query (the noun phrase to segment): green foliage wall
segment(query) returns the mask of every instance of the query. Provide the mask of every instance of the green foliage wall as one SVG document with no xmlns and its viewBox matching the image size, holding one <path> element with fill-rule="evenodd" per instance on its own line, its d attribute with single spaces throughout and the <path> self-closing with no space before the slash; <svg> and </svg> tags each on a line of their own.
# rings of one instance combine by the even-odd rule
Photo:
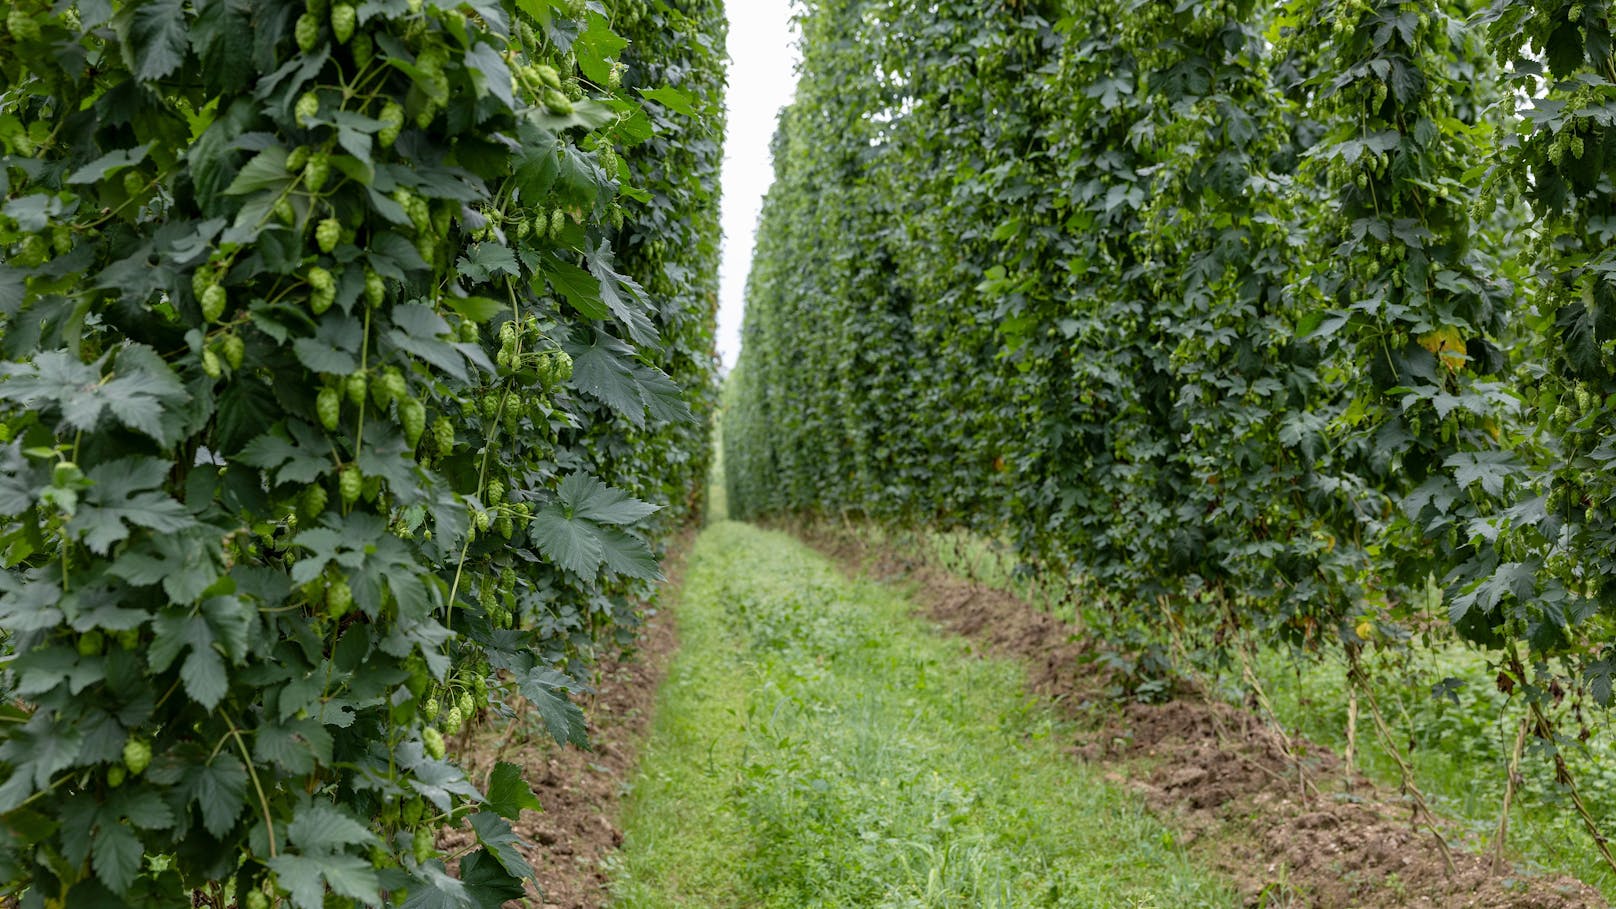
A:
<svg viewBox="0 0 1616 909">
<path fill-rule="evenodd" d="M 1228 633 L 1278 634 L 1307 647 L 1361 648 L 1405 634 L 1434 573 L 1458 633 L 1501 652 L 1510 672 L 1610 699 L 1609 503 L 1604 453 L 1616 444 L 1605 402 L 1613 390 L 1604 229 L 1606 104 L 1613 63 L 1604 4 L 1296 0 L 1278 5 L 1228 0 L 1191 3 L 831 0 L 806 5 L 802 89 L 782 119 L 725 436 L 729 507 L 737 515 L 857 513 L 900 525 L 966 529 L 1013 542 L 1026 560 L 1085 582 L 1120 637 L 1145 646 L 1169 618 L 1216 658 Z M 1517 96 L 1547 98 L 1521 117 Z"/>
<path fill-rule="evenodd" d="M 582 713 L 569 702 L 595 653 L 635 625 L 635 605 L 657 577 L 656 536 L 686 513 L 704 477 L 711 388 L 723 23 L 717 2 L 587 3 L 564 0 L 446 4 L 409 0 L 21 2 L 10 5 L 0 45 L 0 455 L 0 894 L 25 906 L 495 906 L 522 895 L 527 869 L 506 820 L 536 803 L 512 765 L 471 781 L 444 740 L 525 697 L 558 741 L 583 741 Z M 448 876 L 434 834 L 446 826 L 469 826 L 478 844 Z"/>
</svg>

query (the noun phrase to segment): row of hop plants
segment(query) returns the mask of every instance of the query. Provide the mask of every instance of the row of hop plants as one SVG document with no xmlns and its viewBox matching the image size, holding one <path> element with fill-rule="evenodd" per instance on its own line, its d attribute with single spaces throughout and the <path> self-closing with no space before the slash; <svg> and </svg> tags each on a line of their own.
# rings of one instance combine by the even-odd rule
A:
<svg viewBox="0 0 1616 909">
<path fill-rule="evenodd" d="M 1029 566 L 1085 586 L 1120 674 L 1150 693 L 1180 647 L 1204 667 L 1230 667 L 1253 642 L 1283 640 L 1305 653 L 1357 656 L 1442 626 L 1492 654 L 1523 725 L 1546 754 L 1568 743 L 1551 718 L 1564 697 L 1610 705 L 1616 483 L 1607 469 L 1616 449 L 1616 294 L 1608 213 L 1616 164 L 1605 107 L 1616 90 L 1609 6 L 1551 0 L 1421 3 L 1398 0 L 1202 0 L 1172 4 L 1118 0 L 816 0 L 805 5 L 802 84 L 775 137 L 776 183 L 765 204 L 724 438 L 728 507 L 738 516 L 853 514 L 896 526 L 965 531 L 1008 543 Z M 1432 579 L 1443 591 L 1438 610 L 1424 593 Z"/>
<path fill-rule="evenodd" d="M 522 897 L 531 874 L 509 821 L 539 804 L 513 764 L 470 779 L 451 746 L 481 722 L 530 712 L 557 741 L 586 745 L 584 717 L 568 696 L 584 690 L 596 655 L 631 641 L 639 602 L 653 591 L 664 535 L 691 513 L 707 462 L 706 422 L 712 408 L 717 155 L 722 135 L 722 8 L 715 2 L 341 0 L 18 2 L 0 30 L 0 719 L 0 900 L 23 907 L 225 905 L 491 907 Z M 437 833 L 457 825 L 475 834 L 469 851 L 440 854 Z"/>
</svg>

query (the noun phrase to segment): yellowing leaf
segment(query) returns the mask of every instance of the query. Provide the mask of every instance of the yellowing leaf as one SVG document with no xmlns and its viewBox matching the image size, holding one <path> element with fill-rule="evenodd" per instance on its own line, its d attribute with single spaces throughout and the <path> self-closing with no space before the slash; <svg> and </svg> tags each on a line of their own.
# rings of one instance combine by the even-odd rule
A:
<svg viewBox="0 0 1616 909">
<path fill-rule="evenodd" d="M 1468 359 L 1465 341 L 1458 329 L 1451 326 L 1446 326 L 1418 337 L 1419 343 L 1427 350 L 1437 355 L 1448 369 L 1455 372 L 1462 368 Z"/>
</svg>

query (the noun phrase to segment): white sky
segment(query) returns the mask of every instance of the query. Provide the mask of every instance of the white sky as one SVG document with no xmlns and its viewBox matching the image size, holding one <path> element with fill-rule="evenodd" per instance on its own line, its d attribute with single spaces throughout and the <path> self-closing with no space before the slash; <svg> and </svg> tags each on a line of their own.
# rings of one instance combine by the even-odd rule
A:
<svg viewBox="0 0 1616 909">
<path fill-rule="evenodd" d="M 725 369 L 733 368 L 740 348 L 740 328 L 744 307 L 744 287 L 750 267 L 756 226 L 764 195 L 774 176 L 768 148 L 776 127 L 778 110 L 792 99 L 796 80 L 795 66 L 800 57 L 791 16 L 791 0 L 728 0 L 730 65 L 727 93 L 728 126 L 722 178 L 722 222 L 725 238 L 720 274 L 721 282 L 717 346 Z"/>
</svg>

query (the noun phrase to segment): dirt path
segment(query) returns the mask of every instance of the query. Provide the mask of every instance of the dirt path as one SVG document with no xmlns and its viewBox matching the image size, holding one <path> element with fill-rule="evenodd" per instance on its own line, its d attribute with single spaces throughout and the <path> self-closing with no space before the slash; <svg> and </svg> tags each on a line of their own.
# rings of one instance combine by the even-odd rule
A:
<svg viewBox="0 0 1616 909">
<path fill-rule="evenodd" d="M 849 537 L 818 532 L 804 537 L 853 575 L 867 574 L 909 586 L 930 619 L 979 644 L 984 653 L 1018 658 L 1028 665 L 1031 685 L 1081 722 L 1083 731 L 1070 750 L 1081 760 L 1110 768 L 1109 778 L 1134 788 L 1179 831 L 1194 855 L 1231 876 L 1249 905 L 1369 909 L 1404 907 L 1474 907 L 1478 909 L 1598 909 L 1609 905 L 1593 888 L 1567 877 L 1526 876 L 1507 866 L 1494 870 L 1488 859 L 1453 848 L 1451 870 L 1432 834 L 1412 828 L 1410 802 L 1358 775 L 1348 782 L 1339 756 L 1305 741 L 1283 741 L 1273 728 L 1251 714 L 1223 704 L 1183 698 L 1161 705 L 1131 704 L 1119 712 L 1107 703 L 1103 682 L 1085 662 L 1079 631 L 1001 591 L 986 589 L 892 551 L 873 551 Z"/>
</svg>

